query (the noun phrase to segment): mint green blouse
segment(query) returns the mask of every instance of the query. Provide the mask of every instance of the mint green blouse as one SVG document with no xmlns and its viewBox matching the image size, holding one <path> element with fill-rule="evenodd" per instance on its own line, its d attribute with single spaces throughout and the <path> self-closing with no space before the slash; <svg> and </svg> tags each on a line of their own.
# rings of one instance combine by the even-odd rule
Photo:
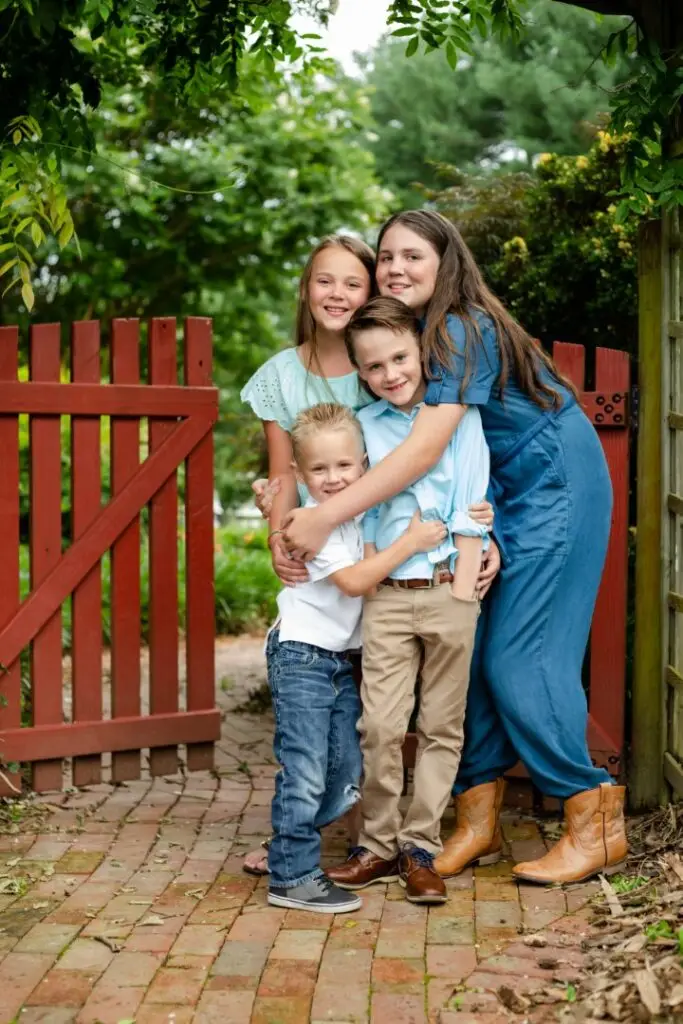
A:
<svg viewBox="0 0 683 1024">
<path fill-rule="evenodd" d="M 242 389 L 240 396 L 242 401 L 250 405 L 256 416 L 263 421 L 276 421 L 285 431 L 290 432 L 294 421 L 299 412 L 321 402 L 336 402 L 357 411 L 373 400 L 360 385 L 356 372 L 337 377 L 323 378 L 307 370 L 300 359 L 296 348 L 288 348 L 272 357 L 261 366 Z"/>
</svg>

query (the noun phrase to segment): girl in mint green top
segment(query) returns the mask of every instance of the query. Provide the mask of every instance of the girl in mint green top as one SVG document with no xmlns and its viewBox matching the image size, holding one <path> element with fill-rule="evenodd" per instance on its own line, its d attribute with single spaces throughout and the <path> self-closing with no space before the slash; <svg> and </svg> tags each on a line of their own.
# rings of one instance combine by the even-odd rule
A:
<svg viewBox="0 0 683 1024">
<path fill-rule="evenodd" d="M 250 405 L 256 416 L 264 422 L 273 421 L 289 434 L 295 418 L 300 411 L 322 402 L 336 402 L 357 411 L 373 400 L 360 386 L 356 370 L 337 377 L 322 377 L 307 369 L 301 357 L 299 348 L 288 348 L 267 360 L 250 379 L 241 392 L 241 399 Z"/>
<path fill-rule="evenodd" d="M 278 482 L 271 486 L 269 496 L 274 495 L 269 515 L 270 545 L 274 570 L 285 584 L 293 585 L 308 578 L 303 563 L 288 557 L 279 530 L 284 516 L 299 503 L 300 498 L 292 468 L 293 455 L 289 433 L 296 415 L 301 411 L 321 402 L 337 402 L 357 410 L 370 400 L 360 386 L 356 372 L 349 359 L 344 340 L 344 332 L 352 313 L 368 299 L 373 288 L 375 263 L 372 251 L 364 242 L 345 235 L 332 235 L 322 240 L 309 257 L 300 281 L 296 329 L 296 347 L 285 350 L 272 357 L 255 373 L 242 390 L 241 397 L 262 421 L 266 438 L 269 480 Z M 257 503 L 262 504 L 263 483 L 256 482 Z"/>
</svg>

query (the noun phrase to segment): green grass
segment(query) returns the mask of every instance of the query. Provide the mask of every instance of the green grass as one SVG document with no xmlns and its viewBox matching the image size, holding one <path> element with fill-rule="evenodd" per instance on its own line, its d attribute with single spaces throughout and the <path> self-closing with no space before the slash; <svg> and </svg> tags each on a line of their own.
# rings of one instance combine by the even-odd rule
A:
<svg viewBox="0 0 683 1024">
<path fill-rule="evenodd" d="M 649 941 L 655 941 L 659 939 L 677 940 L 677 951 L 679 956 L 683 958 L 683 927 L 676 929 L 667 921 L 663 920 L 645 927 L 645 935 Z"/>
<path fill-rule="evenodd" d="M 648 879 L 642 876 L 628 876 L 619 874 L 614 876 L 609 882 L 616 893 L 621 894 L 628 893 L 636 890 L 647 883 Z"/>
</svg>

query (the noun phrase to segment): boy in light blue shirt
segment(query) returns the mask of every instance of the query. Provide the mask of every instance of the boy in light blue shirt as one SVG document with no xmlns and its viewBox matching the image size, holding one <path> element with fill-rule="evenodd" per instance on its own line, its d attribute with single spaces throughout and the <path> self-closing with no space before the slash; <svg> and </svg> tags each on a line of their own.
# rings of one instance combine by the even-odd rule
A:
<svg viewBox="0 0 683 1024">
<path fill-rule="evenodd" d="M 448 538 L 434 551 L 413 556 L 390 575 L 392 579 L 432 578 L 436 567 L 441 566 L 453 574 L 452 594 L 465 600 L 474 600 L 476 579 L 480 568 L 482 549 L 488 545 L 488 531 L 469 517 L 468 506 L 474 494 L 476 502 L 487 492 L 489 473 L 489 451 L 485 441 L 479 411 L 474 406 L 468 410 L 440 460 L 430 472 L 405 491 L 369 511 L 363 519 L 364 542 L 382 550 L 404 532 L 416 510 L 420 511 L 422 520 L 439 519 L 448 527 Z M 406 439 L 422 404 L 420 400 L 406 410 L 382 398 L 359 412 L 369 463 L 373 466 Z"/>
<path fill-rule="evenodd" d="M 362 715 L 359 727 L 364 768 L 363 821 L 359 846 L 347 862 L 328 871 L 329 877 L 341 888 L 360 889 L 374 882 L 399 879 L 412 903 L 439 903 L 448 899 L 444 883 L 433 867 L 433 857 L 441 851 L 440 823 L 460 761 L 467 690 L 478 608 L 475 586 L 487 529 L 468 517 L 468 506 L 481 500 L 488 488 L 489 458 L 478 410 L 469 408 L 438 464 L 414 485 L 366 514 L 364 528 L 366 557 L 394 542 L 404 531 L 418 509 L 423 519 L 439 519 L 449 528 L 445 541 L 434 551 L 413 555 L 381 581 L 374 595 L 366 598 L 362 624 L 363 654 Z M 424 397 L 425 387 L 419 342 L 419 323 L 414 313 L 396 298 L 376 297 L 355 313 L 346 332 L 349 354 L 366 386 L 379 399 L 358 413 L 371 466 L 405 440 Z M 401 751 L 415 699 L 415 688 L 421 662 L 420 708 L 417 723 L 418 744 L 412 801 L 403 820 L 398 809 L 403 783 Z"/>
</svg>

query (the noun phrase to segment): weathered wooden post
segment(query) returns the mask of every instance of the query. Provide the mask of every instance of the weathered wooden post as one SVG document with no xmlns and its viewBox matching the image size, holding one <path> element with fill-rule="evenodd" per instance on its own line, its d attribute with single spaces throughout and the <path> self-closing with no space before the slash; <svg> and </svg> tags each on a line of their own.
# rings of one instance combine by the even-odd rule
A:
<svg viewBox="0 0 683 1024">
<path fill-rule="evenodd" d="M 643 227 L 640 239 L 639 294 L 639 374 L 641 406 L 638 452 L 637 548 L 636 567 L 636 625 L 632 711 L 632 753 L 630 777 L 630 802 L 635 809 L 652 806 L 668 797 L 665 779 L 678 796 L 683 796 L 683 531 L 683 323 L 681 285 L 682 249 L 679 212 L 675 211 Z M 673 61 L 683 42 L 683 11 L 677 0 L 644 3 L 640 0 L 633 6 L 645 30 Z M 669 161 L 683 156 L 680 108 L 671 117 L 669 137 L 663 141 Z"/>
<path fill-rule="evenodd" d="M 664 598 L 662 543 L 662 448 L 663 426 L 662 391 L 663 293 L 663 225 L 659 220 L 643 225 L 639 239 L 639 332 L 638 355 L 640 397 L 637 457 L 637 504 L 634 681 L 632 699 L 632 754 L 630 768 L 630 803 L 636 807 L 648 806 L 658 802 L 662 789 L 662 671 L 662 622 Z"/>
</svg>

